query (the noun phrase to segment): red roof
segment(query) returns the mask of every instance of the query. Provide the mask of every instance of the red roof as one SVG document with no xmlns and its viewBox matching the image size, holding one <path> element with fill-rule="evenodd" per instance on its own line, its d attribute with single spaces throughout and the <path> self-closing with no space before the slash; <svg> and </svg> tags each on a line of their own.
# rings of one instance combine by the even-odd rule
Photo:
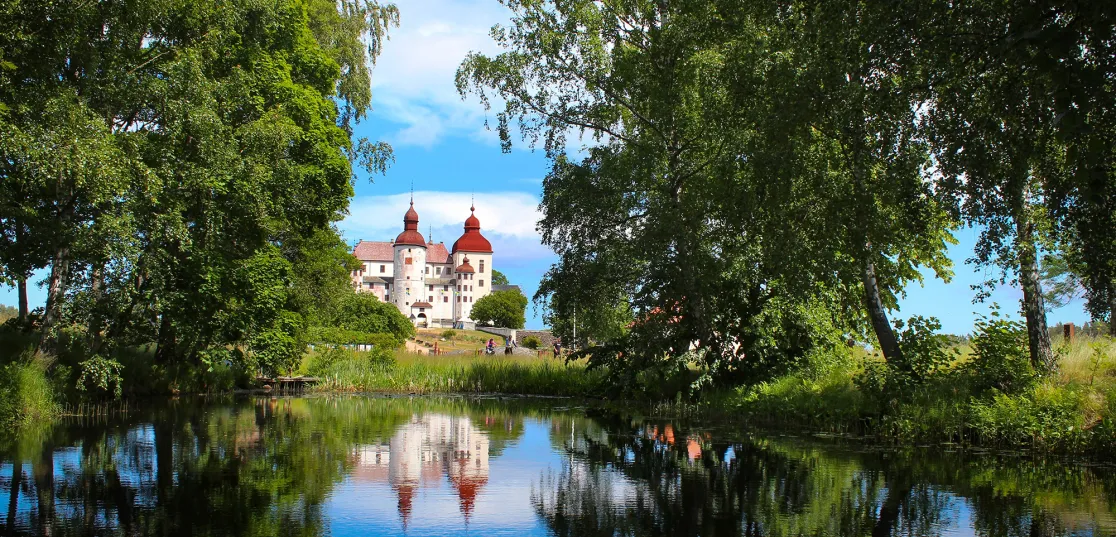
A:
<svg viewBox="0 0 1116 537">
<path fill-rule="evenodd" d="M 452 251 L 455 253 L 461 251 L 479 253 L 491 253 L 493 252 L 490 242 L 480 234 L 480 222 L 475 216 L 475 207 L 470 207 L 471 213 L 470 217 L 465 221 L 464 230 L 464 234 L 454 243 Z"/>
<path fill-rule="evenodd" d="M 455 272 L 462 273 L 474 273 L 475 271 L 473 267 L 469 263 L 468 258 L 466 254 L 460 266 L 456 267 Z"/>
<path fill-rule="evenodd" d="M 426 257 L 427 263 L 434 263 L 441 264 L 450 263 L 450 254 L 444 243 L 427 243 L 427 255 Z"/>
<path fill-rule="evenodd" d="M 422 301 L 419 302 L 415 302 L 411 304 L 411 307 L 430 308 L 433 306 L 428 302 Z"/>
<path fill-rule="evenodd" d="M 359 261 L 381 261 L 394 262 L 394 254 L 393 243 L 389 242 L 373 241 L 360 241 L 353 250 L 353 254 Z"/>
<path fill-rule="evenodd" d="M 404 231 L 399 234 L 395 240 L 395 244 L 409 245 L 426 247 L 426 241 L 418 230 L 419 217 L 414 208 L 412 200 L 410 207 L 404 217 Z"/>
</svg>

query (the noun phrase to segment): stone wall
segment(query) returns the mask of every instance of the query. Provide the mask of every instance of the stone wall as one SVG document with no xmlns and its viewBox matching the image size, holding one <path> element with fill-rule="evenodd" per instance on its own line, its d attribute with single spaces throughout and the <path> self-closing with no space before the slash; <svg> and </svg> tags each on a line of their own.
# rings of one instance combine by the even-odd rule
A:
<svg viewBox="0 0 1116 537">
<path fill-rule="evenodd" d="M 555 338 L 549 330 L 538 330 L 534 331 L 530 330 L 518 330 L 516 333 L 516 343 L 521 347 L 523 346 L 523 342 L 526 337 L 531 336 L 537 337 L 541 343 L 539 348 L 551 348 Z"/>
</svg>

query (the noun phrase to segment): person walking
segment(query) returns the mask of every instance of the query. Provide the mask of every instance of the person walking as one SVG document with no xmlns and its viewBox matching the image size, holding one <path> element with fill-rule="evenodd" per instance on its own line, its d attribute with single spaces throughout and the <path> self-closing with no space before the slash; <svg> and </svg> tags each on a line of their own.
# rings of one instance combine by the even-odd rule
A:
<svg viewBox="0 0 1116 537">
<path fill-rule="evenodd" d="M 513 355 L 513 340 L 509 337 L 505 337 L 505 355 Z"/>
</svg>

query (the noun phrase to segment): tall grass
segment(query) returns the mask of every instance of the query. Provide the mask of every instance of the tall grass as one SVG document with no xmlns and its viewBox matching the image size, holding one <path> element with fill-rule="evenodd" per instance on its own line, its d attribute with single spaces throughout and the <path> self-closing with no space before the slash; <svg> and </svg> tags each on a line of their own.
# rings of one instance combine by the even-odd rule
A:
<svg viewBox="0 0 1116 537">
<path fill-rule="evenodd" d="M 39 355 L 30 360 L 11 363 L 0 368 L 0 427 L 16 427 L 39 421 L 49 420 L 59 414 L 60 407 L 54 396 L 55 391 L 47 372 L 50 362 Z"/>
<path fill-rule="evenodd" d="M 404 352 L 396 352 L 390 361 L 371 360 L 360 353 L 350 353 L 342 359 L 336 359 L 316 372 L 321 380 L 315 389 L 321 391 L 367 391 L 422 394 L 443 393 L 494 393 L 560 396 L 588 396 L 599 392 L 603 378 L 601 372 L 588 370 L 581 364 L 567 364 L 562 360 L 531 357 L 422 356 Z M 306 372 L 311 372 L 314 356 L 308 356 Z"/>
<path fill-rule="evenodd" d="M 1109 338 L 1080 338 L 1068 345 L 1055 341 L 1059 359 L 1057 372 L 1011 393 L 979 388 L 966 353 L 949 368 L 924 383 L 876 393 L 864 390 L 864 360 L 842 365 L 820 375 L 815 372 L 798 372 L 764 383 L 711 395 L 698 405 L 710 417 L 734 416 L 753 423 L 806 430 L 870 435 L 895 442 L 945 442 L 992 447 L 1021 448 L 1111 456 L 1116 453 L 1116 342 Z"/>
</svg>

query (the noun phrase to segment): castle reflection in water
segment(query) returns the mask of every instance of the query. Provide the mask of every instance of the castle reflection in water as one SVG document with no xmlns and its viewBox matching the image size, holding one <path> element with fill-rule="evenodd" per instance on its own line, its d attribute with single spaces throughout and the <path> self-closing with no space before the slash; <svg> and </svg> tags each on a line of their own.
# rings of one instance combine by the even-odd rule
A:
<svg viewBox="0 0 1116 537">
<path fill-rule="evenodd" d="M 355 466 L 352 477 L 354 481 L 370 483 L 388 483 L 397 495 L 399 513 L 405 528 L 411 516 L 413 497 L 419 489 L 440 487 L 444 475 L 456 492 L 463 515 L 468 520 L 480 490 L 489 480 L 489 439 L 487 434 L 475 427 L 469 417 L 428 414 L 412 417 L 410 422 L 399 427 L 387 445 L 361 445 L 354 450 Z"/>
</svg>

